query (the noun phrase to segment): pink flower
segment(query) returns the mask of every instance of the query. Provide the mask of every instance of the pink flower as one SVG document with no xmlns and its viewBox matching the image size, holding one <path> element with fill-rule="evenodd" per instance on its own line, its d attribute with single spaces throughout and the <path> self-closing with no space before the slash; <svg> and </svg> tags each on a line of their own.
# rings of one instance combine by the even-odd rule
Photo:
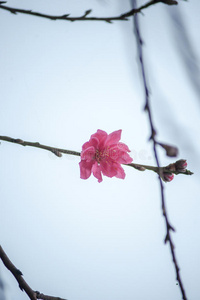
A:
<svg viewBox="0 0 200 300">
<path fill-rule="evenodd" d="M 115 177 L 123 179 L 125 178 L 125 173 L 120 164 L 128 164 L 132 162 L 132 159 L 127 152 L 130 152 L 128 146 L 123 143 L 119 142 L 121 135 L 122 130 L 115 131 L 109 134 L 109 135 L 104 131 L 98 129 L 96 133 L 91 136 L 89 141 L 85 143 L 82 147 L 80 167 L 80 177 L 83 179 L 88 179 L 92 173 L 98 179 L 98 183 L 102 181 L 102 174 L 109 177 Z"/>
</svg>

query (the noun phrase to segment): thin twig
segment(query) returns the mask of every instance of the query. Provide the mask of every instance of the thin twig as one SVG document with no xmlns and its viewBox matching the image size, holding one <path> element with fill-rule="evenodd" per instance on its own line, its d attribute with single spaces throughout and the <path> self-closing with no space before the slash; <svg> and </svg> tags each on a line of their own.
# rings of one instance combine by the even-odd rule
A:
<svg viewBox="0 0 200 300">
<path fill-rule="evenodd" d="M 62 298 L 57 297 L 49 296 L 42 294 L 36 291 L 31 290 L 33 289 L 27 284 L 28 283 L 24 280 L 22 272 L 18 269 L 15 266 L 8 257 L 1 246 L 0 244 L 0 257 L 2 261 L 5 266 L 13 275 L 17 281 L 21 290 L 26 292 L 26 293 L 31 300 L 43 299 L 44 300 L 67 300 Z"/>
<path fill-rule="evenodd" d="M 37 142 L 32 142 L 24 141 L 20 139 L 15 139 L 10 137 L 4 136 L 0 136 L 0 140 L 4 140 L 5 141 L 15 143 L 24 146 L 29 146 L 39 148 L 50 151 L 51 152 L 57 156 L 60 157 L 63 155 L 61 153 L 78 156 L 80 156 L 80 152 L 73 151 L 64 149 L 57 148 L 49 146 L 43 145 Z"/>
<path fill-rule="evenodd" d="M 142 75 L 143 83 L 145 94 L 145 109 L 148 115 L 151 132 L 151 136 L 150 139 L 153 143 L 153 149 L 156 162 L 158 169 L 161 170 L 156 146 L 159 144 L 156 139 L 156 132 L 152 118 L 152 112 L 151 114 L 150 104 L 149 89 L 147 83 L 144 64 L 143 57 L 143 51 L 142 46 L 143 44 L 139 28 L 138 17 L 137 13 L 134 16 L 134 22 L 135 34 L 137 42 L 138 53 L 139 57 L 141 71 Z M 187 300 L 186 294 L 185 291 L 182 280 L 180 276 L 180 270 L 175 253 L 175 246 L 172 240 L 171 233 L 171 231 L 175 231 L 175 230 L 171 224 L 170 224 L 166 208 L 166 206 L 164 194 L 164 188 L 163 183 L 161 178 L 162 174 L 159 170 L 159 181 L 161 194 L 162 210 L 163 215 L 165 220 L 166 228 L 166 232 L 165 243 L 169 242 L 170 248 L 171 253 L 176 274 L 176 278 L 179 284 L 180 289 L 182 294 L 182 299 Z M 134 5 L 136 8 L 136 0 L 133 0 Z"/>
<path fill-rule="evenodd" d="M 154 1 L 150 1 L 144 5 L 136 9 L 133 9 L 123 14 L 117 15 L 119 16 L 107 17 L 88 17 L 88 15 L 93 11 L 90 9 L 85 11 L 85 12 L 82 16 L 78 17 L 70 17 L 70 14 L 66 14 L 58 16 L 45 14 L 39 12 L 35 12 L 31 10 L 20 9 L 7 6 L 3 5 L 8 2 L 4 1 L 0 1 L 0 9 L 2 9 L 10 12 L 14 14 L 20 13 L 23 14 L 35 16 L 52 20 L 61 20 L 73 22 L 76 21 L 104 21 L 110 23 L 112 23 L 112 21 L 127 21 L 130 17 L 139 12 L 151 6 L 160 2 L 167 4 L 177 4 L 177 1 L 167 0 L 166 1 L 162 0 L 152 0 Z"/>
<path fill-rule="evenodd" d="M 79 152 L 65 149 L 57 148 L 41 144 L 37 142 L 32 142 L 24 141 L 21 139 L 17 139 L 6 136 L 0 136 L 0 140 L 13 143 L 18 144 L 22 146 L 27 146 L 34 147 L 46 150 L 51 152 L 57 156 L 60 157 L 63 155 L 61 153 L 78 156 L 82 154 Z M 185 169 L 179 171 L 176 167 L 176 163 L 170 164 L 170 165 L 158 168 L 158 167 L 140 164 L 132 163 L 129 164 L 125 164 L 128 166 L 135 168 L 135 169 L 140 171 L 149 170 L 157 173 L 158 174 L 162 172 L 163 173 L 168 173 L 178 175 L 178 174 L 189 175 L 194 174 L 190 171 Z"/>
<path fill-rule="evenodd" d="M 140 171 L 149 170 L 154 172 L 158 174 L 159 176 L 159 173 L 166 173 L 178 175 L 180 174 L 187 175 L 193 175 L 193 172 L 189 171 L 191 170 L 184 169 L 183 171 L 179 170 L 181 171 L 175 169 L 171 170 L 170 167 L 171 165 L 175 165 L 176 163 L 175 161 L 175 163 L 162 167 L 153 166 L 147 165 L 133 163 L 127 164 L 125 165 L 130 166 Z"/>
</svg>

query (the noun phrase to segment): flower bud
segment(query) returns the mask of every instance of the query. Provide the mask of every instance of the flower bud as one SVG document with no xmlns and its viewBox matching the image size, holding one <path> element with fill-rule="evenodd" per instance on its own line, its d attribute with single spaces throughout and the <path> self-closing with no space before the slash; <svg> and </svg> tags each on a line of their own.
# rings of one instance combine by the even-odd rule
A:
<svg viewBox="0 0 200 300">
<path fill-rule="evenodd" d="M 169 182 L 173 180 L 174 176 L 174 174 L 173 173 L 163 172 L 162 178 L 165 182 Z"/>
<path fill-rule="evenodd" d="M 176 161 L 175 165 L 176 169 L 176 171 L 181 172 L 185 172 L 187 167 L 187 164 L 186 160 L 182 159 L 181 159 L 177 161 Z"/>
<path fill-rule="evenodd" d="M 54 154 L 59 157 L 62 157 L 62 153 L 60 153 L 57 149 L 53 149 L 52 152 Z"/>
<path fill-rule="evenodd" d="M 168 171 L 175 172 L 176 171 L 176 167 L 174 162 L 173 164 L 170 164 L 164 168 L 168 170 L 170 170 Z"/>
<path fill-rule="evenodd" d="M 178 148 L 174 146 L 169 145 L 161 143 L 157 143 L 164 149 L 165 149 L 166 153 L 167 156 L 172 157 L 176 157 L 178 154 Z"/>
</svg>

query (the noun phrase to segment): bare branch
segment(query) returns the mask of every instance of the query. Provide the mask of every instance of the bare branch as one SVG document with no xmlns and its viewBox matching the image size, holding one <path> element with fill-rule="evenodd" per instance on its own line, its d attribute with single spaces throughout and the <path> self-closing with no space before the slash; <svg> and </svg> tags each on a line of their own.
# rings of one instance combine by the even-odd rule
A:
<svg viewBox="0 0 200 300">
<path fill-rule="evenodd" d="M 48 300 L 67 300 L 59 297 L 56 297 L 45 295 L 44 294 L 37 291 L 35 291 L 35 292 L 37 299 Z"/>
<path fill-rule="evenodd" d="M 177 1 L 169 0 L 153 0 L 138 8 L 134 9 L 131 10 L 125 13 L 118 16 L 104 17 L 89 17 L 87 16 L 91 14 L 92 10 L 90 9 L 86 11 L 85 12 L 82 16 L 78 17 L 70 17 L 70 14 L 65 14 L 60 16 L 50 15 L 38 12 L 35 12 L 31 10 L 29 10 L 14 8 L 4 5 L 7 2 L 3 1 L 0 1 L 0 9 L 2 9 L 10 12 L 13 14 L 18 14 L 18 13 L 35 16 L 52 20 L 61 20 L 73 22 L 76 21 L 103 21 L 108 23 L 112 23 L 112 21 L 127 21 L 129 17 L 130 17 L 140 12 L 146 8 L 147 8 L 160 2 L 163 3 L 170 5 L 174 4 L 178 4 Z"/>
<path fill-rule="evenodd" d="M 178 161 L 176 161 L 176 162 L 167 166 L 161 167 L 160 168 L 153 166 L 131 163 L 126 165 L 133 167 L 138 170 L 141 171 L 150 170 L 158 174 L 158 175 L 161 174 L 166 173 L 178 175 L 178 174 L 189 175 L 193 175 L 193 171 L 192 173 L 191 171 L 186 169 L 182 169 L 182 170 L 177 168 L 176 166 Z"/>
<path fill-rule="evenodd" d="M 172 241 L 171 231 L 175 231 L 173 227 L 169 222 L 168 215 L 166 210 L 166 206 L 164 194 L 164 188 L 162 180 L 162 174 L 158 157 L 157 149 L 156 147 L 158 144 L 163 147 L 164 145 L 165 151 L 169 152 L 167 145 L 161 144 L 157 142 L 156 137 L 156 132 L 152 118 L 152 115 L 150 105 L 149 89 L 147 83 L 145 70 L 143 58 L 143 50 L 142 45 L 143 45 L 141 36 L 139 28 L 138 17 L 137 13 L 134 16 L 134 20 L 135 36 L 137 41 L 137 45 L 140 65 L 142 76 L 145 95 L 145 109 L 148 115 L 151 132 L 151 136 L 150 139 L 153 143 L 153 149 L 156 162 L 159 172 L 159 179 L 161 196 L 162 210 L 163 215 L 165 220 L 166 228 L 166 232 L 165 243 L 169 242 L 171 254 L 176 274 L 176 278 L 179 284 L 183 300 L 187 300 L 185 291 L 180 274 L 180 270 L 175 253 L 175 247 Z M 162 1 L 169 4 L 175 1 Z M 136 8 L 136 0 L 133 0 L 134 5 Z"/>
<path fill-rule="evenodd" d="M 45 295 L 38 292 L 33 291 L 32 289 L 27 283 L 22 276 L 23 276 L 22 272 L 18 269 L 15 266 L 8 257 L 1 246 L 0 247 L 0 257 L 2 261 L 5 266 L 13 275 L 17 281 L 21 290 L 26 292 L 26 293 L 31 300 L 43 299 L 44 300 L 67 300 L 58 297 L 54 297 Z"/>
<path fill-rule="evenodd" d="M 50 151 L 51 152 L 57 156 L 60 157 L 63 155 L 61 153 L 78 156 L 80 156 L 80 152 L 73 151 L 69 150 L 52 147 L 40 144 L 41 143 L 36 142 L 32 142 L 24 141 L 20 139 L 16 139 L 5 136 L 0 136 L 0 140 L 4 140 L 5 141 L 15 143 L 24 146 L 29 146 L 38 148 Z"/>
</svg>

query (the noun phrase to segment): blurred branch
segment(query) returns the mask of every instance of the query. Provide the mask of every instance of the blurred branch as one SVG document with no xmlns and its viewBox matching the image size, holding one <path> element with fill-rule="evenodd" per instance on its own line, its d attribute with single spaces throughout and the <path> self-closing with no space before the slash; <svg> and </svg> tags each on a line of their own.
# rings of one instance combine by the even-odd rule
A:
<svg viewBox="0 0 200 300">
<path fill-rule="evenodd" d="M 178 4 L 178 2 L 173 0 L 153 0 L 138 8 L 134 9 L 131 10 L 125 13 L 118 16 L 110 17 L 88 17 L 89 13 L 90 15 L 92 11 L 91 9 L 86 11 L 85 12 L 82 16 L 78 17 L 70 17 L 70 14 L 66 14 L 59 16 L 50 15 L 32 11 L 33 10 L 28 10 L 9 7 L 4 5 L 4 4 L 8 2 L 4 1 L 0 1 L 0 9 L 6 10 L 14 14 L 20 13 L 35 16 L 52 20 L 63 20 L 72 22 L 77 21 L 104 21 L 110 23 L 112 23 L 112 21 L 126 21 L 130 17 L 137 13 L 141 12 L 144 9 L 161 2 L 170 5 Z"/>
<path fill-rule="evenodd" d="M 10 260 L 6 254 L 1 246 L 0 247 L 0 257 L 2 261 L 5 266 L 13 275 L 17 281 L 21 290 L 26 292 L 26 293 L 31 300 L 43 299 L 44 300 L 67 300 L 62 298 L 57 297 L 49 296 L 42 294 L 37 291 L 33 291 L 32 289 L 27 283 L 22 276 L 23 276 L 22 272 L 18 269 L 15 266 Z"/>
<path fill-rule="evenodd" d="M 0 299 L 2 300 L 6 300 L 5 291 L 5 285 L 1 277 L 1 272 L 0 274 Z"/>
<path fill-rule="evenodd" d="M 171 231 L 176 231 L 170 223 L 166 208 L 165 198 L 164 193 L 164 188 L 162 180 L 162 174 L 160 171 L 161 170 L 157 151 L 157 145 L 163 147 L 168 154 L 168 146 L 157 142 L 156 137 L 156 132 L 152 118 L 152 114 L 150 106 L 150 102 L 149 89 L 147 83 L 145 70 L 143 56 L 143 43 L 140 32 L 138 19 L 138 15 L 136 13 L 134 16 L 134 23 L 135 35 L 137 43 L 139 62 L 141 70 L 142 76 L 145 95 L 145 108 L 144 108 L 148 115 L 151 133 L 150 139 L 153 144 L 153 149 L 156 162 L 159 172 L 158 175 L 161 193 L 162 211 L 165 220 L 166 228 L 166 232 L 165 243 L 169 242 L 171 253 L 172 258 L 176 274 L 176 278 L 179 284 L 182 295 L 183 300 L 187 300 L 185 291 L 180 274 L 180 270 L 175 253 L 175 246 L 172 240 Z M 136 7 L 136 0 L 132 0 L 133 8 Z"/>
<path fill-rule="evenodd" d="M 185 69 L 186 73 L 192 84 L 196 93 L 197 93 L 197 98 L 199 102 L 200 96 L 200 70 L 199 57 L 197 52 L 195 51 L 190 34 L 189 34 L 187 26 L 185 26 L 187 20 L 183 17 L 180 9 L 175 9 L 177 10 L 167 10 L 170 15 L 172 21 L 171 23 L 171 27 L 175 42 L 180 55 L 178 56 L 183 59 L 182 60 L 185 67 Z"/>
<path fill-rule="evenodd" d="M 180 163 L 178 163 L 180 161 L 184 161 L 186 163 L 186 167 L 187 165 L 186 160 L 179 160 L 173 164 L 167 165 L 169 166 L 161 167 L 149 166 L 145 165 L 132 163 L 131 164 L 127 164 L 125 165 L 130 166 L 140 171 L 149 170 L 156 172 L 158 174 L 162 174 L 162 178 L 165 182 L 166 181 L 163 174 L 167 173 L 168 174 L 174 174 L 178 175 L 179 174 L 190 175 L 194 174 L 192 172 L 188 170 L 187 171 L 185 167 L 182 168 L 179 167 Z M 44 145 L 37 142 L 32 142 L 24 141 L 21 139 L 15 139 L 10 137 L 4 136 L 0 136 L 0 140 L 18 144 L 22 146 L 29 146 L 38 148 L 43 149 L 49 151 L 59 157 L 62 157 L 62 153 L 71 155 L 80 156 L 81 154 L 80 152 L 69 150 L 58 148 L 53 147 Z M 177 163 L 179 164 L 176 166 Z"/>
</svg>

